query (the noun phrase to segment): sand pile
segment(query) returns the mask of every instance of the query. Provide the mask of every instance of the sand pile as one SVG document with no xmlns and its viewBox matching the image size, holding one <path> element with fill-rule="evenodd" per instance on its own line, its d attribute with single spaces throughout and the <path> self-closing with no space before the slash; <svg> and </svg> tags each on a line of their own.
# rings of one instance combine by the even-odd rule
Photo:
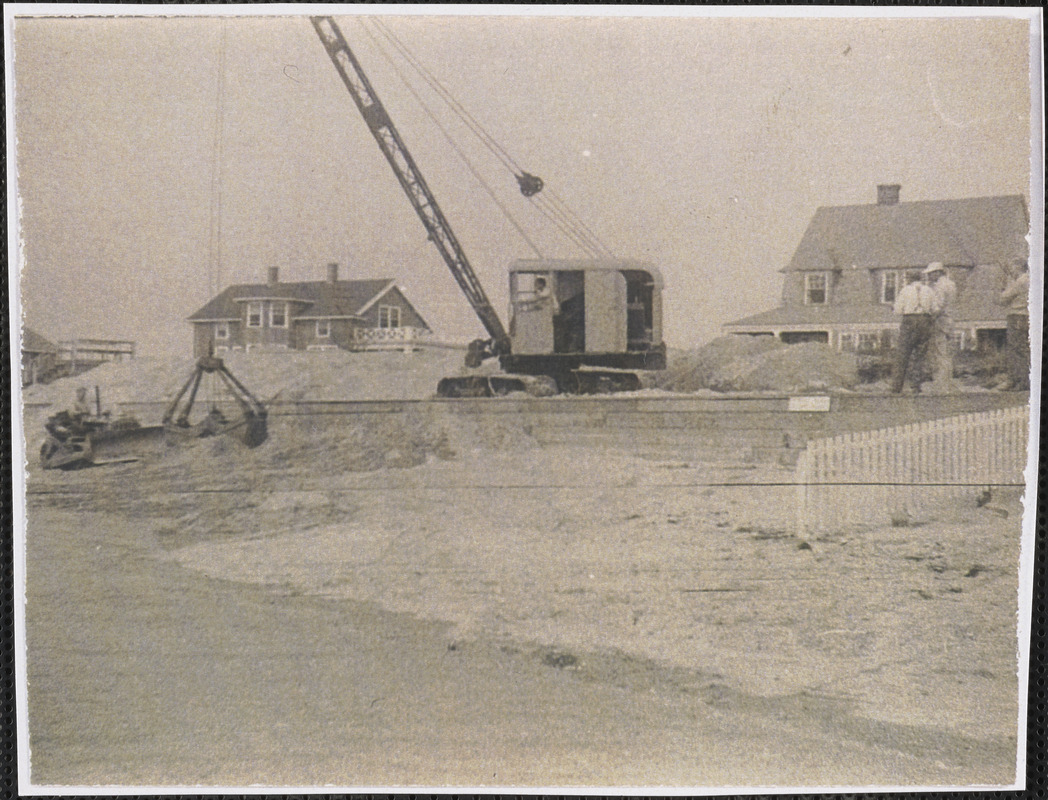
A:
<svg viewBox="0 0 1048 800">
<path fill-rule="evenodd" d="M 787 392 L 851 388 L 858 383 L 857 365 L 854 355 L 837 352 L 825 344 L 813 343 L 786 345 L 771 337 L 724 336 L 696 350 L 672 353 L 666 372 L 657 378 L 659 388 L 672 391 L 693 392 L 706 389 L 720 392 L 737 391 L 747 392 L 762 391 Z"/>
<path fill-rule="evenodd" d="M 658 374 L 656 379 L 658 387 L 672 391 L 691 392 L 703 389 L 712 389 L 719 382 L 724 370 L 734 363 L 785 346 L 771 337 L 725 336 L 717 339 L 699 348 L 686 351 L 670 350 L 666 372 Z"/>
<path fill-rule="evenodd" d="M 36 384 L 22 389 L 22 398 L 25 403 L 49 403 L 64 406 L 72 403 L 77 387 L 88 387 L 90 401 L 94 404 L 94 387 L 99 386 L 103 408 L 125 402 L 153 402 L 172 398 L 188 377 L 195 361 L 190 358 L 139 358 L 130 361 L 106 363 L 78 376 L 63 378 L 47 384 Z"/>
<path fill-rule="evenodd" d="M 537 441 L 525 431 L 523 422 L 516 418 L 506 420 L 500 415 L 479 417 L 438 408 L 409 409 L 396 414 L 332 414 L 316 416 L 276 416 L 269 419 L 269 438 L 257 448 L 249 449 L 233 437 L 224 436 L 186 441 L 174 447 L 162 446 L 157 456 L 147 460 L 157 463 L 170 481 L 175 482 L 202 475 L 227 476 L 235 483 L 247 475 L 259 476 L 271 472 L 286 474 L 307 465 L 319 476 L 415 467 L 435 460 L 446 461 L 485 451 L 522 451 L 539 447 Z"/>
<path fill-rule="evenodd" d="M 223 356 L 226 365 L 234 375 L 262 400 L 395 400 L 422 399 L 432 396 L 440 378 L 463 372 L 463 350 L 433 348 L 414 352 L 386 351 L 353 353 L 344 351 L 319 352 L 231 353 Z M 104 409 L 120 403 L 148 403 L 171 400 L 191 374 L 195 360 L 189 358 L 139 358 L 131 361 L 105 364 L 83 374 L 44 385 L 34 385 L 23 390 L 23 400 L 28 403 L 43 402 L 62 405 L 71 403 L 78 386 L 87 386 L 93 400 L 93 386 L 99 386 Z"/>
</svg>

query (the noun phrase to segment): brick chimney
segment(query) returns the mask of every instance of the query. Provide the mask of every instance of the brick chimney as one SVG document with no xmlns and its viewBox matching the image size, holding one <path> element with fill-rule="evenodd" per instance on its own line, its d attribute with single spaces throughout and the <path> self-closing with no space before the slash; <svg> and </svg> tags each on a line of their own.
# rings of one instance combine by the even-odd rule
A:
<svg viewBox="0 0 1048 800">
<path fill-rule="evenodd" d="M 267 285 L 273 286 L 279 283 L 279 268 L 275 266 L 270 266 L 267 271 Z"/>
<path fill-rule="evenodd" d="M 876 187 L 878 192 L 877 203 L 880 205 L 894 205 L 899 203 L 901 184 L 881 184 Z"/>
<path fill-rule="evenodd" d="M 330 283 L 336 283 L 338 280 L 338 268 L 339 266 L 337 262 L 332 262 L 327 264 L 327 281 Z"/>
</svg>

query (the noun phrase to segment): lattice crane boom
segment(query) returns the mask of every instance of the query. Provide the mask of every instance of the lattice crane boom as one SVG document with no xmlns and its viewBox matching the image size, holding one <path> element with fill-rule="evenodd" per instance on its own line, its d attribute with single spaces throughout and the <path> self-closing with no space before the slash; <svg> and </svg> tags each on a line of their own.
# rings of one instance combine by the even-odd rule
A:
<svg viewBox="0 0 1048 800">
<path fill-rule="evenodd" d="M 366 75 L 332 17 L 312 17 L 311 22 L 343 82 L 401 186 L 426 229 L 428 237 L 434 244 L 491 338 L 484 348 L 484 355 L 502 355 L 510 352 L 510 338 L 478 279 L 465 253 L 429 187 Z"/>
</svg>

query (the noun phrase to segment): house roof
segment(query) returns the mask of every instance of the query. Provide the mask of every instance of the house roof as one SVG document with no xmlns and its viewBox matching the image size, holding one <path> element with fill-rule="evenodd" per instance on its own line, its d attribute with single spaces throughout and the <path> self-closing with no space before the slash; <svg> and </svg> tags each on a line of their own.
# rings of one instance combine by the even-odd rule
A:
<svg viewBox="0 0 1048 800">
<path fill-rule="evenodd" d="M 378 297 L 395 285 L 392 279 L 313 281 L 309 282 L 282 282 L 275 284 L 236 284 L 228 287 L 187 319 L 192 322 L 241 319 L 240 303 L 268 299 L 289 300 L 308 304 L 308 316 L 312 318 L 356 316 Z"/>
<path fill-rule="evenodd" d="M 839 269 L 852 266 L 878 268 L 922 266 L 934 261 L 961 266 L 1002 264 L 1014 257 L 1025 257 L 1029 220 L 1024 198 L 1020 195 L 959 199 L 825 207 L 818 208 L 785 271 Z"/>
<path fill-rule="evenodd" d="M 889 325 L 899 322 L 891 307 L 886 304 L 865 304 L 813 305 L 784 306 L 743 318 L 725 325 L 726 329 L 744 326 L 809 325 L 815 327 L 833 325 L 881 323 Z"/>
<path fill-rule="evenodd" d="M 663 281 L 660 271 L 652 263 L 631 259 L 606 258 L 602 259 L 516 259 L 509 266 L 509 272 L 522 272 L 585 271 L 619 271 L 626 270 L 647 272 L 651 275 L 656 286 L 662 289 Z"/>
<path fill-rule="evenodd" d="M 881 324 L 887 326 L 897 324 L 899 320 L 891 305 L 880 303 L 833 303 L 825 305 L 799 305 L 783 306 L 730 322 L 723 327 L 727 330 L 739 328 L 789 326 L 803 325 L 812 327 Z M 954 323 L 1004 323 L 1008 310 L 998 300 L 1004 284 L 1003 272 L 995 266 L 981 266 L 974 269 L 968 277 L 964 287 L 950 313 Z"/>
<path fill-rule="evenodd" d="M 23 327 L 22 334 L 22 351 L 33 353 L 58 353 L 58 347 L 40 334 L 27 327 Z"/>
</svg>

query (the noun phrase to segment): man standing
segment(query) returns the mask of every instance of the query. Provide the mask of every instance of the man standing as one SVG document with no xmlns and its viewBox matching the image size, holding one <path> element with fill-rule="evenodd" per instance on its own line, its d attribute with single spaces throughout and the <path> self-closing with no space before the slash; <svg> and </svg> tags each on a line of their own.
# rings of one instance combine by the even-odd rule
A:
<svg viewBox="0 0 1048 800">
<path fill-rule="evenodd" d="M 934 386 L 941 391 L 950 391 L 953 387 L 953 344 L 952 337 L 953 329 L 951 312 L 958 289 L 941 262 L 933 262 L 923 271 L 928 278 L 932 287 L 939 299 L 940 309 L 935 319 L 935 329 L 930 347 L 932 359 L 932 373 Z"/>
<path fill-rule="evenodd" d="M 935 331 L 935 320 L 941 308 L 939 296 L 928 282 L 928 274 L 910 275 L 908 284 L 899 292 L 894 305 L 895 314 L 902 316 L 893 369 L 891 392 L 895 394 L 901 393 L 908 372 L 911 372 L 911 382 L 915 393 L 920 393 L 922 357 L 926 355 Z"/>
<path fill-rule="evenodd" d="M 1007 338 L 1006 343 L 1009 373 L 1009 382 L 1007 388 L 1018 391 L 1029 391 L 1030 354 L 1029 349 L 1029 310 L 1028 305 L 1029 283 L 1028 262 L 1020 259 L 1012 262 L 1010 280 L 1000 299 L 1002 304 L 1008 306 L 1007 319 Z"/>
</svg>

